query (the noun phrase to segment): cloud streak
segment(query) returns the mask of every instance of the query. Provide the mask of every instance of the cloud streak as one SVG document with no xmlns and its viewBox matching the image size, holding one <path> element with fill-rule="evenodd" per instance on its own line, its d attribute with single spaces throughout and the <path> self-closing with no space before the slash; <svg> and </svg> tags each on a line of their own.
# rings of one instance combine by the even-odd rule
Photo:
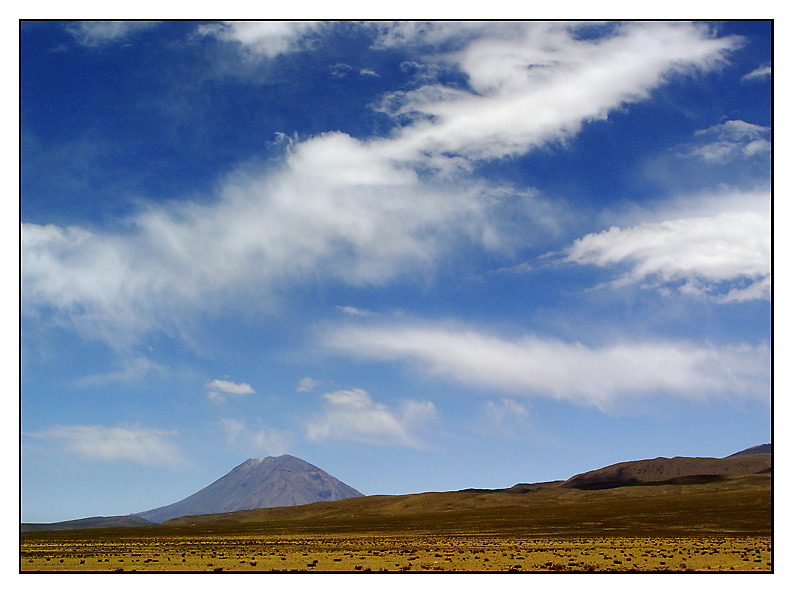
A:
<svg viewBox="0 0 795 595">
<path fill-rule="evenodd" d="M 152 466 L 173 466 L 183 461 L 177 446 L 171 438 L 178 432 L 124 425 L 114 427 L 78 425 L 54 425 L 39 432 L 28 434 L 32 437 L 59 444 L 61 448 L 84 459 L 104 461 L 123 461 Z"/>
<path fill-rule="evenodd" d="M 742 77 L 742 81 L 758 81 L 767 79 L 772 76 L 772 68 L 770 64 L 763 64 L 758 67 L 752 71 Z"/>
<path fill-rule="evenodd" d="M 242 395 L 255 393 L 254 389 L 248 384 L 244 383 L 237 383 L 230 381 L 216 379 L 206 384 L 206 387 L 214 389 L 230 394 Z"/>
<path fill-rule="evenodd" d="M 324 383 L 322 381 L 316 380 L 310 377 L 305 377 L 300 380 L 297 388 L 295 392 L 310 392 Z"/>
<path fill-rule="evenodd" d="M 158 23 L 154 21 L 82 21 L 67 25 L 66 30 L 82 45 L 88 47 L 95 47 L 109 43 L 122 41 L 139 32 L 156 27 Z"/>
<path fill-rule="evenodd" d="M 420 448 L 422 444 L 417 435 L 437 415 L 434 403 L 411 400 L 404 400 L 397 411 L 382 403 L 375 402 L 365 390 L 356 388 L 350 390 L 341 390 L 325 394 L 321 397 L 325 402 L 325 410 L 321 415 L 310 421 L 307 427 L 307 438 L 312 441 L 320 441 L 328 439 L 361 442 L 378 445 L 402 446 Z"/>
<path fill-rule="evenodd" d="M 630 341 L 594 347 L 530 335 L 515 339 L 507 339 L 465 328 L 449 328 L 430 325 L 342 326 L 327 332 L 321 340 L 326 346 L 361 359 L 409 364 L 423 373 L 473 387 L 529 397 L 544 397 L 610 411 L 622 401 L 655 396 L 665 396 L 701 401 L 711 398 L 756 399 L 769 398 L 769 348 L 763 345 L 755 347 L 740 345 L 721 347 L 696 345 L 686 342 L 654 341 Z"/>
<path fill-rule="evenodd" d="M 99 335 L 112 343 L 132 339 L 155 328 L 177 333 L 175 322 L 204 305 L 230 296 L 257 293 L 261 304 L 275 303 L 272 287 L 297 284 L 316 275 L 354 285 L 381 284 L 412 272 L 429 273 L 463 240 L 494 246 L 496 235 L 487 198 L 491 191 L 477 185 L 444 187 L 416 182 L 397 187 L 389 172 L 365 167 L 354 152 L 344 167 L 323 148 L 318 155 L 310 141 L 295 150 L 296 160 L 280 173 L 228 180 L 217 202 L 205 206 L 187 202 L 170 208 L 154 207 L 128 221 L 127 232 L 92 231 L 84 228 L 21 224 L 23 312 L 30 314 L 52 311 L 61 323 L 74 325 L 87 334 Z M 346 179 L 333 181 L 336 169 L 371 172 Z"/>
<path fill-rule="evenodd" d="M 600 31 L 601 37 L 581 38 L 579 25 L 534 23 L 502 27 L 431 23 L 418 27 L 384 25 L 379 38 L 381 46 L 456 39 L 457 51 L 428 54 L 427 59 L 466 76 L 469 88 L 445 86 L 435 82 L 385 96 L 379 108 L 395 117 L 395 128 L 386 136 L 363 141 L 339 131 L 291 142 L 280 165 L 252 173 L 237 172 L 221 182 L 207 201 L 150 206 L 111 230 L 23 223 L 21 229 L 22 314 L 47 318 L 114 345 L 134 343 L 153 330 L 179 336 L 183 319 L 221 303 L 255 298 L 261 309 L 273 308 L 285 291 L 309 280 L 326 279 L 356 286 L 385 284 L 402 278 L 433 275 L 447 259 L 466 259 L 466 250 L 498 253 L 523 246 L 557 229 L 555 215 L 560 209 L 534 196 L 472 177 L 469 173 L 479 161 L 517 155 L 576 134 L 583 124 L 644 99 L 671 75 L 715 69 L 739 42 L 732 37 L 715 38 L 705 28 L 685 23 L 629 23 Z M 228 23 L 201 27 L 201 31 L 266 56 L 295 50 L 320 29 L 316 23 Z"/>
<path fill-rule="evenodd" d="M 219 426 L 225 437 L 227 444 L 237 446 L 249 454 L 252 450 L 267 456 L 278 456 L 287 453 L 295 442 L 295 434 L 289 430 L 283 431 L 268 427 L 260 422 L 252 427 L 242 420 L 227 418 L 223 418 L 218 421 Z"/>
<path fill-rule="evenodd" d="M 105 386 L 118 383 L 127 383 L 136 381 L 141 379 L 153 372 L 162 372 L 167 369 L 163 366 L 157 364 L 146 358 L 138 356 L 123 362 L 123 366 L 121 370 L 86 376 L 75 381 L 75 386 L 80 387 L 92 387 Z"/>
<path fill-rule="evenodd" d="M 501 398 L 498 402 L 490 400 L 486 401 L 481 411 L 481 417 L 479 425 L 476 429 L 479 433 L 503 439 L 521 439 L 533 434 L 533 428 L 529 422 L 530 416 L 527 403 L 522 403 L 510 398 Z"/>
<path fill-rule="evenodd" d="M 614 285 L 643 282 L 664 289 L 674 287 L 682 293 L 714 299 L 719 302 L 742 301 L 770 298 L 771 276 L 771 221 L 769 212 L 762 205 L 769 205 L 769 194 L 751 193 L 734 200 L 735 207 L 745 208 L 701 216 L 691 216 L 654 222 L 647 222 L 631 227 L 614 227 L 601 232 L 589 234 L 577 240 L 565 250 L 565 259 L 576 264 L 606 267 L 627 266 L 631 270 L 616 281 Z"/>
<path fill-rule="evenodd" d="M 712 141 L 693 147 L 686 156 L 695 156 L 709 162 L 724 164 L 736 159 L 744 159 L 761 155 L 766 156 L 771 152 L 770 133 L 770 128 L 749 123 L 742 120 L 730 120 L 725 122 L 697 132 L 697 136 L 706 137 Z"/>
<path fill-rule="evenodd" d="M 226 394 L 239 395 L 255 394 L 254 390 L 249 384 L 243 383 L 235 383 L 231 381 L 216 379 L 206 384 L 206 388 L 213 389 L 207 395 L 209 399 L 218 403 L 226 403 Z"/>
<path fill-rule="evenodd" d="M 238 44 L 243 50 L 251 55 L 273 58 L 278 55 L 298 51 L 303 47 L 307 37 L 326 25 L 322 22 L 310 21 L 297 21 L 293 22 L 277 21 L 225 21 L 227 22 L 202 25 L 197 29 L 200 34 L 214 37 L 222 41 Z"/>
<path fill-rule="evenodd" d="M 647 98 L 651 90 L 663 84 L 668 76 L 716 68 L 730 51 L 738 47 L 740 42 L 734 38 L 714 38 L 703 28 L 687 23 L 627 23 L 596 39 L 579 39 L 580 26 L 574 24 L 534 23 L 500 29 L 488 24 L 459 28 L 445 24 L 421 23 L 401 35 L 393 36 L 394 42 L 441 41 L 477 32 L 481 36 L 439 60 L 454 61 L 467 76 L 472 92 L 430 83 L 412 91 L 393 93 L 384 99 L 381 109 L 396 116 L 417 117 L 413 125 L 404 127 L 396 138 L 389 142 L 389 153 L 405 159 L 423 158 L 440 167 L 465 163 L 473 159 L 491 159 L 521 154 L 548 143 L 562 141 L 578 132 L 585 122 L 606 118 L 611 111 Z"/>
</svg>

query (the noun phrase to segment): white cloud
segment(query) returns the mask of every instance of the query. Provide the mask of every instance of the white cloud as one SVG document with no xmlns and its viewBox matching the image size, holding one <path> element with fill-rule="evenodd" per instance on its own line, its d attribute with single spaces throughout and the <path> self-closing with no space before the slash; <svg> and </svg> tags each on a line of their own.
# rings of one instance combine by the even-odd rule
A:
<svg viewBox="0 0 795 595">
<path fill-rule="evenodd" d="M 489 417 L 498 424 L 507 419 L 518 418 L 527 418 L 529 415 L 526 405 L 518 402 L 513 399 L 506 398 L 502 398 L 498 404 L 492 401 L 487 401 L 486 405 L 489 412 Z"/>
<path fill-rule="evenodd" d="M 166 370 L 163 366 L 159 365 L 144 357 L 135 357 L 124 362 L 121 370 L 86 376 L 79 379 L 74 384 L 79 387 L 90 387 L 103 386 L 118 383 L 126 383 L 139 380 L 152 372 Z"/>
<path fill-rule="evenodd" d="M 379 48 L 391 48 L 414 47 L 433 54 L 435 47 L 452 47 L 459 49 L 478 37 L 517 38 L 529 27 L 533 27 L 533 23 L 521 22 L 465 21 L 397 21 L 395 22 L 377 22 L 372 24 L 378 33 L 373 46 Z"/>
<path fill-rule="evenodd" d="M 206 387 L 216 389 L 226 393 L 239 395 L 250 394 L 254 394 L 255 392 L 253 388 L 249 384 L 243 383 L 236 383 L 231 381 L 216 379 L 206 384 Z"/>
<path fill-rule="evenodd" d="M 385 103 L 392 113 L 422 114 L 386 137 L 363 141 L 338 131 L 291 143 L 281 167 L 252 174 L 238 173 L 221 182 L 217 194 L 201 201 L 148 207 L 111 231 L 23 223 L 21 229 L 21 277 L 23 315 L 42 316 L 114 345 L 134 343 L 151 331 L 183 335 L 185 318 L 221 301 L 255 300 L 262 309 L 273 308 L 283 290 L 309 279 L 331 279 L 358 286 L 432 275 L 447 258 L 466 258 L 465 250 L 501 251 L 528 244 L 539 234 L 556 230 L 555 207 L 541 200 L 462 175 L 476 160 L 511 156 L 575 134 L 583 123 L 645 98 L 671 74 L 718 67 L 724 54 L 738 43 L 732 38 L 715 38 L 699 25 L 668 23 L 625 23 L 603 38 L 578 38 L 577 26 L 568 24 L 400 24 L 386 27 L 381 43 L 408 43 L 456 39 L 460 50 L 436 55 L 432 59 L 467 76 L 472 90 L 429 84 L 412 91 L 393 94 Z M 294 50 L 323 25 L 315 23 L 251 23 L 203 25 L 202 31 L 267 55 Z"/>
<path fill-rule="evenodd" d="M 343 326 L 327 332 L 323 339 L 325 345 L 364 359 L 410 363 L 424 373 L 449 379 L 462 384 L 529 397 L 544 397 L 611 410 L 623 399 L 637 399 L 650 396 L 668 396 L 700 401 L 710 397 L 743 399 L 752 398 L 769 398 L 769 348 L 765 345 L 754 347 L 743 345 L 721 347 L 697 345 L 685 342 L 656 341 L 630 341 L 594 347 L 529 335 L 516 339 L 507 339 L 465 328 L 447 328 L 425 324 L 421 325 Z"/>
<path fill-rule="evenodd" d="M 722 301 L 741 301 L 751 299 L 770 299 L 771 255 L 771 221 L 769 211 L 769 195 L 764 193 L 747 193 L 738 197 L 726 196 L 725 211 L 645 223 L 625 228 L 613 227 L 605 231 L 589 234 L 577 240 L 565 250 L 567 260 L 582 265 L 590 264 L 605 267 L 623 266 L 631 269 L 614 284 L 642 282 L 667 290 L 673 285 L 681 292 Z"/>
<path fill-rule="evenodd" d="M 373 312 L 365 309 L 361 309 L 351 306 L 335 306 L 341 312 L 348 315 L 353 316 L 365 317 L 374 315 Z"/>
<path fill-rule="evenodd" d="M 207 393 L 207 398 L 212 401 L 217 403 L 222 404 L 227 402 L 226 396 L 222 394 L 215 391 L 211 391 Z"/>
<path fill-rule="evenodd" d="M 731 160 L 769 154 L 771 149 L 771 144 L 768 139 L 770 135 L 770 128 L 749 123 L 742 120 L 730 120 L 703 130 L 697 131 L 697 135 L 708 138 L 710 142 L 691 147 L 684 155 L 689 156 L 695 156 L 709 162 L 720 163 L 726 163 Z"/>
<path fill-rule="evenodd" d="M 265 56 L 271 58 L 277 55 L 300 50 L 306 42 L 306 38 L 324 26 L 324 22 L 310 21 L 225 21 L 227 22 L 202 25 L 197 29 L 200 34 L 213 36 L 224 41 L 238 43 L 244 49 L 252 54 Z"/>
<path fill-rule="evenodd" d="M 383 403 L 374 402 L 366 390 L 358 389 L 340 390 L 323 395 L 326 405 L 324 413 L 308 423 L 307 435 L 310 440 L 317 441 L 327 439 L 344 440 L 381 445 L 407 446 L 417 448 L 421 447 L 421 443 L 415 434 L 420 431 L 437 415 L 433 403 L 410 400 L 404 400 L 396 412 Z"/>
<path fill-rule="evenodd" d="M 207 396 L 210 400 L 220 404 L 227 403 L 226 394 L 242 395 L 251 394 L 255 394 L 254 390 L 249 384 L 243 383 L 235 383 L 231 381 L 217 379 L 205 384 L 206 387 L 214 390 L 209 391 Z"/>
<path fill-rule="evenodd" d="M 341 132 L 324 134 L 295 145 L 288 159 L 292 171 L 304 179 L 321 182 L 325 185 L 340 188 L 380 185 L 391 186 L 398 188 L 409 185 L 417 180 L 417 176 L 413 169 L 403 166 L 399 162 L 388 155 L 389 147 L 394 143 L 388 140 L 372 141 L 361 141 Z"/>
<path fill-rule="evenodd" d="M 99 336 L 110 343 L 133 342 L 154 329 L 178 335 L 180 320 L 209 301 L 257 296 L 258 307 L 266 309 L 276 301 L 271 290 L 318 276 L 357 285 L 383 283 L 410 273 L 429 273 L 462 240 L 492 247 L 498 244 L 492 206 L 487 203 L 491 189 L 472 184 L 444 188 L 417 182 L 401 186 L 387 171 L 367 166 L 371 155 L 346 151 L 351 162 L 343 168 L 329 147 L 316 151 L 326 136 L 298 147 L 283 172 L 228 180 L 218 201 L 205 205 L 186 203 L 171 207 L 154 207 L 130 219 L 124 232 L 107 232 L 51 225 L 21 224 L 21 260 L 23 311 L 27 316 L 49 312 L 59 323 L 73 325 L 87 335 Z M 334 180 L 339 167 L 347 171 L 370 171 Z"/>
<path fill-rule="evenodd" d="M 297 392 L 309 392 L 313 390 L 319 386 L 323 384 L 323 382 L 318 380 L 313 379 L 310 377 L 305 377 L 299 381 Z"/>
<path fill-rule="evenodd" d="M 529 422 L 530 416 L 527 403 L 522 403 L 510 398 L 502 398 L 498 401 L 487 400 L 483 406 L 478 432 L 503 439 L 516 439 L 525 437 L 533 431 Z"/>
<path fill-rule="evenodd" d="M 126 461 L 145 465 L 172 466 L 180 463 L 182 459 L 177 447 L 169 437 L 178 432 L 132 426 L 118 426 L 114 427 L 74 425 L 55 425 L 39 432 L 28 434 L 32 437 L 60 444 L 62 448 L 82 458 L 105 461 Z"/>
<path fill-rule="evenodd" d="M 425 52 L 425 64 L 415 63 L 422 72 L 441 66 L 460 70 L 467 78 L 471 91 L 430 82 L 414 90 L 395 92 L 385 97 L 380 108 L 389 113 L 419 116 L 413 125 L 403 127 L 389 139 L 360 144 L 337 134 L 322 143 L 324 152 L 340 166 L 350 162 L 349 151 L 359 164 L 367 156 L 367 164 L 380 176 L 386 171 L 410 176 L 411 172 L 396 172 L 395 163 L 420 162 L 442 170 L 455 166 L 467 166 L 470 159 L 488 159 L 520 154 L 534 147 L 561 140 L 577 133 L 584 122 L 606 118 L 609 112 L 644 99 L 671 74 L 718 68 L 727 53 L 740 45 L 739 37 L 714 37 L 705 26 L 676 22 L 634 22 L 601 27 L 590 23 L 401 22 L 363 24 L 378 31 L 375 47 L 411 47 Z M 270 55 L 290 50 L 301 39 L 320 28 L 323 23 L 249 22 L 202 26 L 201 31 L 241 43 L 245 48 Z M 335 176 L 372 176 L 369 166 L 356 169 L 334 167 Z M 601 36 L 582 38 L 582 30 L 598 31 Z M 346 71 L 351 67 L 336 65 Z"/>
<path fill-rule="evenodd" d="M 266 456 L 277 456 L 288 453 L 295 441 L 295 435 L 290 431 L 283 431 L 274 429 L 262 424 L 259 420 L 255 427 L 249 427 L 245 422 L 235 419 L 225 418 L 219 420 L 219 425 L 225 436 L 227 444 L 234 445 L 249 452 L 254 451 L 258 454 L 262 454 Z M 252 458 L 258 458 L 252 454 Z"/>
<path fill-rule="evenodd" d="M 744 81 L 752 81 L 763 80 L 769 78 L 772 74 L 772 69 L 770 63 L 766 64 L 763 64 L 758 67 L 749 73 L 743 76 L 742 79 Z"/>
<path fill-rule="evenodd" d="M 712 69 L 720 65 L 726 53 L 738 46 L 738 38 L 713 38 L 705 28 L 687 23 L 628 23 L 614 27 L 612 33 L 596 39 L 579 39 L 577 25 L 548 23 L 511 24 L 502 27 L 491 24 L 458 27 L 449 23 L 436 24 L 418 23 L 396 26 L 384 36 L 395 38 L 390 43 L 437 42 L 457 37 L 466 41 L 460 49 L 439 59 L 455 64 L 466 74 L 473 92 L 430 84 L 411 91 L 395 93 L 385 99 L 381 109 L 394 114 L 422 116 L 411 126 L 404 127 L 388 148 L 392 155 L 407 160 L 432 157 L 435 166 L 444 167 L 451 154 L 468 160 L 496 158 L 523 153 L 534 147 L 562 140 L 578 132 L 584 122 L 606 118 L 611 111 L 644 99 L 673 73 Z"/>
<path fill-rule="evenodd" d="M 155 27 L 159 23 L 151 21 L 82 21 L 70 24 L 65 28 L 82 45 L 90 47 L 123 40 L 138 32 Z"/>
<path fill-rule="evenodd" d="M 353 67 L 345 63 L 339 63 L 334 65 L 329 66 L 329 71 L 332 76 L 336 78 L 345 78 L 353 71 Z"/>
</svg>

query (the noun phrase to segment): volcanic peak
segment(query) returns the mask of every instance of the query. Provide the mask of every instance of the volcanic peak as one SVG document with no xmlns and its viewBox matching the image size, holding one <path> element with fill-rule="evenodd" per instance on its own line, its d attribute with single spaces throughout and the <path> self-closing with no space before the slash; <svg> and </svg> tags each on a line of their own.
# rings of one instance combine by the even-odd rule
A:
<svg viewBox="0 0 795 595">
<path fill-rule="evenodd" d="M 329 501 L 362 496 L 359 492 L 306 461 L 290 455 L 247 460 L 222 477 L 203 489 L 174 504 L 143 512 L 138 515 L 156 523 L 180 516 L 219 513 L 250 509 L 300 505 L 321 501 Z"/>
</svg>

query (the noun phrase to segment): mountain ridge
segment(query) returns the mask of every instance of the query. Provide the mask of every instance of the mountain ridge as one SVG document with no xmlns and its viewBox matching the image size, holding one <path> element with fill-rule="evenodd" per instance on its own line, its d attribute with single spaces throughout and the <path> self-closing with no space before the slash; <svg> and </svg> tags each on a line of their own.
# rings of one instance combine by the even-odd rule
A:
<svg viewBox="0 0 795 595">
<path fill-rule="evenodd" d="M 648 485 L 672 483 L 704 483 L 718 480 L 722 477 L 729 476 L 772 472 L 772 454 L 762 453 L 760 454 L 732 455 L 722 458 L 698 457 L 677 457 L 669 458 L 663 457 L 618 463 L 576 475 L 563 482 L 560 487 L 567 488 L 591 490 L 636 485 Z"/>
<path fill-rule="evenodd" d="M 702 483 L 635 485 L 599 490 L 569 489 L 552 486 L 529 493 L 513 493 L 503 490 L 487 491 L 429 492 L 401 495 L 375 495 L 333 502 L 318 502 L 300 506 L 240 511 L 231 513 L 174 518 L 160 525 L 172 534 L 216 532 L 273 535 L 370 533 L 382 531 L 477 533 L 491 534 L 502 531 L 546 535 L 561 534 L 594 535 L 640 525 L 647 534 L 686 534 L 699 526 L 711 532 L 722 526 L 732 531 L 755 532 L 771 530 L 771 474 L 742 474 L 723 477 L 707 485 Z"/>
<path fill-rule="evenodd" d="M 757 445 L 729 455 L 730 457 L 747 455 L 750 454 L 772 454 L 772 444 L 770 443 L 763 444 Z"/>
<path fill-rule="evenodd" d="M 361 493 L 307 462 L 289 455 L 259 459 L 248 459 L 211 484 L 188 497 L 172 504 L 131 515 L 108 517 L 94 517 L 54 523 L 20 523 L 20 531 L 37 531 L 90 528 L 137 527 L 162 523 L 171 524 L 170 519 L 196 517 L 202 514 L 205 518 L 239 514 L 261 508 L 274 508 L 287 509 L 308 504 L 328 503 L 327 509 L 335 510 L 334 501 L 362 497 Z M 486 489 L 472 488 L 450 492 L 440 492 L 441 496 L 470 493 L 474 498 L 519 494 L 593 491 L 632 486 L 680 485 L 728 481 L 734 476 L 772 474 L 772 445 L 766 444 L 749 448 L 723 458 L 697 457 L 663 457 L 618 463 L 576 475 L 566 480 L 531 483 L 518 483 L 508 488 Z M 192 512 L 208 509 L 194 506 L 202 503 L 203 496 L 216 496 L 215 508 L 226 506 L 218 503 L 218 487 L 223 488 L 230 476 L 234 477 L 233 487 L 245 492 L 247 488 L 271 484 L 256 471 L 265 467 L 286 472 L 287 477 L 309 473 L 309 479 L 315 480 L 314 500 L 301 502 L 300 494 L 284 497 L 289 492 L 290 482 L 283 478 L 275 492 L 284 499 L 278 501 L 274 498 L 269 506 L 257 506 L 254 498 L 236 501 L 239 509 L 213 512 Z M 422 502 L 424 494 L 406 495 L 410 501 Z M 366 501 L 382 496 L 368 496 Z"/>
<path fill-rule="evenodd" d="M 49 523 L 20 523 L 20 531 L 41 531 L 64 530 L 110 528 L 151 526 L 157 524 L 141 517 L 134 515 L 120 515 L 118 516 L 99 516 Z"/>
</svg>

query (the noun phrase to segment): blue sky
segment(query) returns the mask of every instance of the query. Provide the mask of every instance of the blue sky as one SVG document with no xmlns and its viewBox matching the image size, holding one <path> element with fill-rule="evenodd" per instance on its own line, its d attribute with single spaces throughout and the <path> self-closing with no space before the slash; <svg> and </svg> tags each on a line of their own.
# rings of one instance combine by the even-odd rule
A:
<svg viewBox="0 0 795 595">
<path fill-rule="evenodd" d="M 289 453 L 304 458 L 366 494 L 452 490 L 558 479 L 618 461 L 659 456 L 722 456 L 771 439 L 770 346 L 771 26 L 769 22 L 501 23 L 181 22 L 23 22 L 21 28 L 21 519 L 40 522 L 141 511 L 182 499 L 249 458 Z"/>
</svg>

